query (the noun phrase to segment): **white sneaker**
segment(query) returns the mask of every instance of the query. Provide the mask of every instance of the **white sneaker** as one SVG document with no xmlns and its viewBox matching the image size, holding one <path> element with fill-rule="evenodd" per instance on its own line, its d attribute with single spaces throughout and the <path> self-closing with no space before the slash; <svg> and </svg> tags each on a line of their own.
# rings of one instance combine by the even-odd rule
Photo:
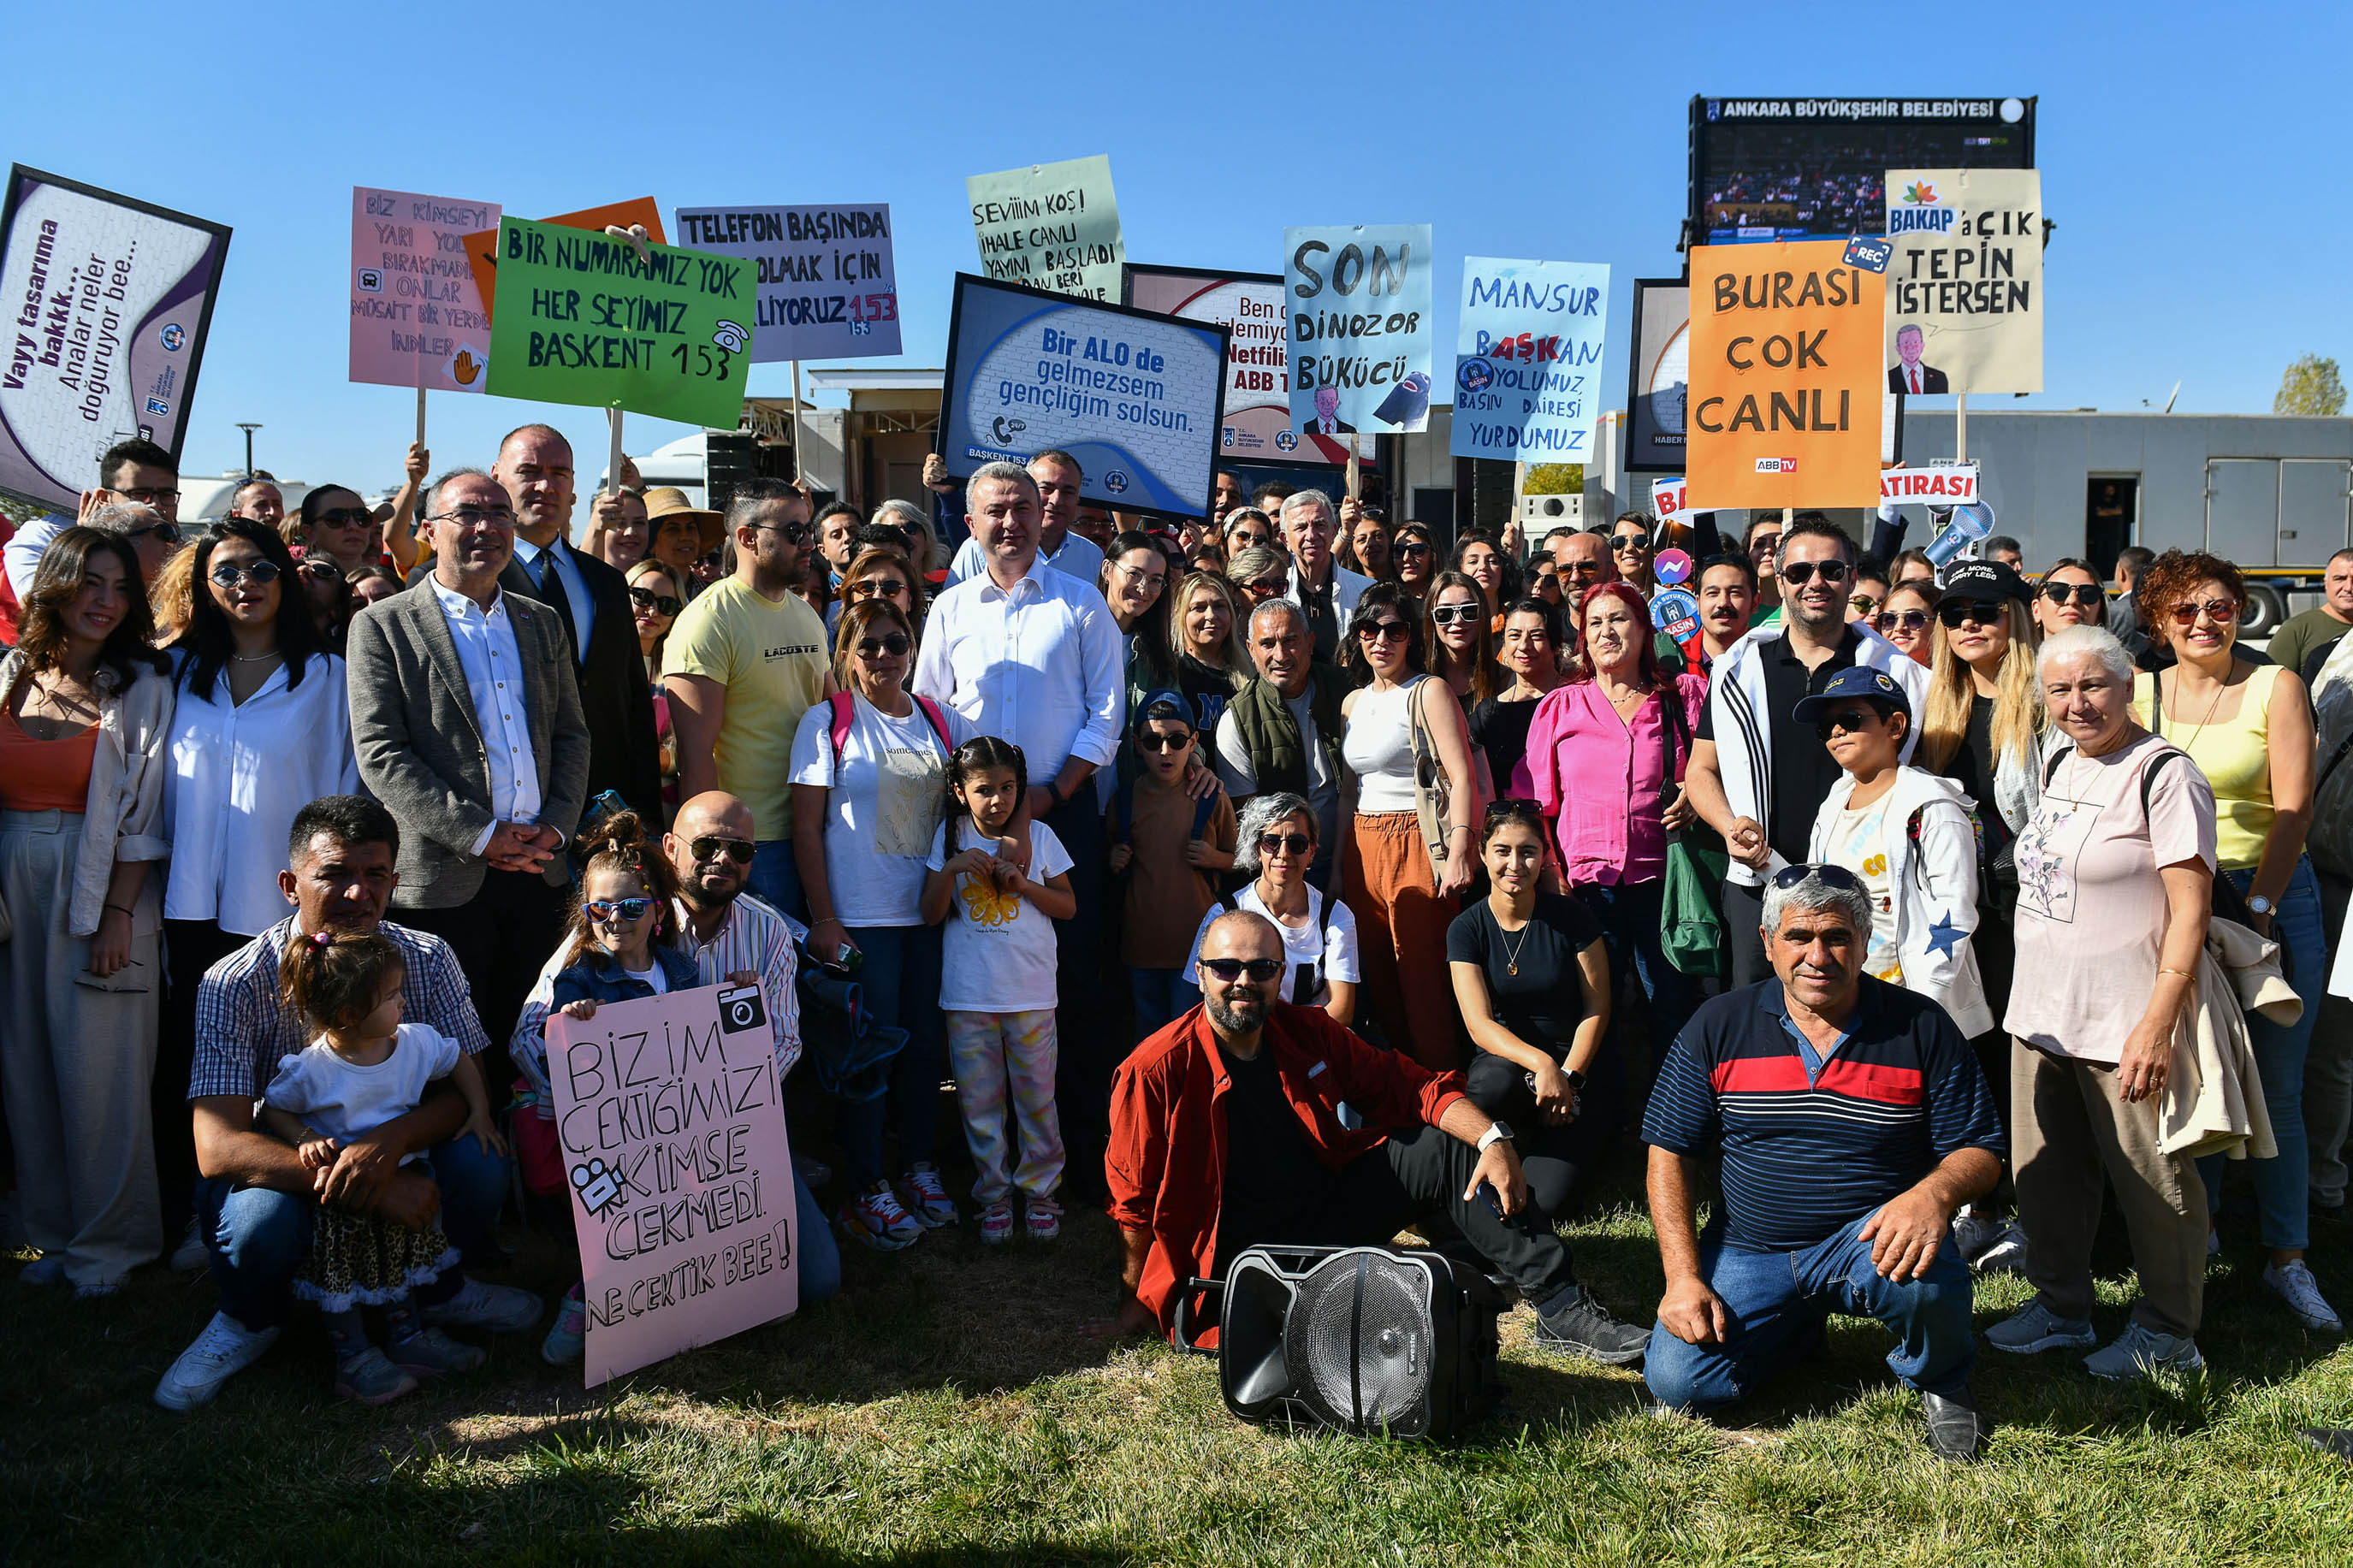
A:
<svg viewBox="0 0 2353 1568">
<path fill-rule="evenodd" d="M 1964 1262 L 1974 1266 L 1976 1259 L 2000 1238 L 2001 1226 L 1999 1221 L 1964 1210 L 1952 1224 L 1953 1239 Z"/>
<path fill-rule="evenodd" d="M 2084 1367 L 2092 1375 L 2112 1381 L 2133 1381 L 2163 1370 L 2187 1374 L 2203 1370 L 2205 1364 L 2193 1339 L 2163 1334 L 2133 1321 L 2115 1341 L 2084 1360 Z"/>
<path fill-rule="evenodd" d="M 2012 1220 L 2003 1225 L 1998 1239 L 1977 1258 L 1974 1268 L 1980 1273 L 2022 1270 L 2027 1258 L 2028 1237 L 2021 1226 Z"/>
<path fill-rule="evenodd" d="M 543 1302 L 536 1294 L 518 1288 L 490 1284 L 469 1279 L 457 1294 L 442 1303 L 423 1307 L 419 1315 L 429 1325 L 480 1328 L 501 1332 L 523 1332 L 536 1326 L 543 1311 Z"/>
<path fill-rule="evenodd" d="M 276 1327 L 250 1331 L 224 1313 L 216 1312 L 195 1342 L 180 1355 L 158 1384 L 153 1396 L 158 1405 L 173 1411 L 188 1412 L 211 1401 L 226 1380 L 253 1363 L 275 1342 L 281 1331 Z"/>
<path fill-rule="evenodd" d="M 191 1218 L 182 1239 L 169 1258 L 169 1267 L 174 1273 L 191 1273 L 209 1268 L 210 1255 L 197 1220 Z"/>
<path fill-rule="evenodd" d="M 2341 1332 L 2343 1325 L 2337 1315 L 2322 1296 L 2307 1266 L 2300 1258 L 2283 1265 L 2267 1265 L 2263 1275 L 2264 1282 L 2282 1297 L 2292 1311 L 2307 1327 L 2317 1331 Z"/>
</svg>

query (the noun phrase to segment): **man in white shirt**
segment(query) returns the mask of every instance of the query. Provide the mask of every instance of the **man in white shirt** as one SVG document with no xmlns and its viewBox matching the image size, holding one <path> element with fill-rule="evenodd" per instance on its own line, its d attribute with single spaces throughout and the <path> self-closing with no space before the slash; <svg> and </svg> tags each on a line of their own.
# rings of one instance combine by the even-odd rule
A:
<svg viewBox="0 0 2353 1568">
<path fill-rule="evenodd" d="M 1038 488 L 1040 508 L 1037 552 L 1039 561 L 1093 589 L 1099 587 L 1103 554 L 1102 547 L 1071 526 L 1078 520 L 1083 475 L 1076 458 L 1057 448 L 1038 454 L 1027 464 L 1027 471 Z M 968 535 L 955 555 L 945 584 L 951 588 L 987 571 L 987 555 L 977 535 Z"/>
<path fill-rule="evenodd" d="M 1333 551 L 1337 529 L 1336 511 L 1329 497 L 1318 489 L 1295 490 L 1282 500 L 1278 522 L 1292 560 L 1289 583 L 1282 597 L 1303 607 L 1311 627 L 1315 658 L 1325 663 L 1337 663 L 1342 636 L 1363 592 L 1372 584 L 1372 579 L 1338 565 Z"/>
</svg>

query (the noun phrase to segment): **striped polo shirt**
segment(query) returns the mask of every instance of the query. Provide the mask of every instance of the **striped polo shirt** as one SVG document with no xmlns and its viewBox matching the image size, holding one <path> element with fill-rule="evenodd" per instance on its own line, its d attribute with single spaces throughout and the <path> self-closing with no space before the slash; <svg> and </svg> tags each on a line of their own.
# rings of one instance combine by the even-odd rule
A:
<svg viewBox="0 0 2353 1568">
<path fill-rule="evenodd" d="M 1815 1245 L 1905 1191 L 1957 1150 L 1976 1146 L 2002 1156 L 2006 1142 L 1976 1055 L 1934 1000 L 1865 976 L 1847 1036 L 1816 1070 L 1789 1024 L 1782 984 L 1776 978 L 1709 1000 L 1693 1016 L 1657 1074 L 1642 1128 L 1645 1142 L 1689 1157 L 1721 1153 L 1722 1232 L 1736 1245 L 1787 1252 Z"/>
</svg>

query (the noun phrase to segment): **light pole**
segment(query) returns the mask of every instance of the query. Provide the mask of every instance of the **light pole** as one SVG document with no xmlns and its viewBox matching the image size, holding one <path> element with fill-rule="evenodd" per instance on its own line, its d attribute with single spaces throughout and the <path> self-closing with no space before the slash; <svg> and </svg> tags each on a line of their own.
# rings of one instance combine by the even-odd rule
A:
<svg viewBox="0 0 2353 1568">
<path fill-rule="evenodd" d="M 248 480 L 253 477 L 255 470 L 253 453 L 253 434 L 263 426 L 258 423 L 247 423 L 239 422 L 237 426 L 245 434 L 246 458 L 245 472 Z"/>
</svg>

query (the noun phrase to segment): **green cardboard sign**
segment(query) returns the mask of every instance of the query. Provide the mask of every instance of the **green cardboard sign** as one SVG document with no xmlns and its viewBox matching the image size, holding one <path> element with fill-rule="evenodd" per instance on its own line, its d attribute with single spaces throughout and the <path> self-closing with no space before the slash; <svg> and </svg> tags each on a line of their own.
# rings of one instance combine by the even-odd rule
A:
<svg viewBox="0 0 2353 1568">
<path fill-rule="evenodd" d="M 654 244 L 648 265 L 629 242 L 588 231 L 508 217 L 501 220 L 487 390 L 493 395 L 622 409 L 723 429 L 738 427 L 745 387 L 756 308 L 754 261 Z"/>
</svg>

